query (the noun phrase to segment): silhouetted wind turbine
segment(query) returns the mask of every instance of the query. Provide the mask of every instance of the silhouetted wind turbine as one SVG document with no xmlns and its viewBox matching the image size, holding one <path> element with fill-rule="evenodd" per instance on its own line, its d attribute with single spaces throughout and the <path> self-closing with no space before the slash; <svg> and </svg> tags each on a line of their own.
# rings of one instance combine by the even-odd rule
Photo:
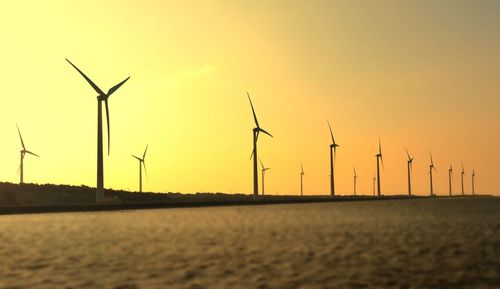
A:
<svg viewBox="0 0 500 289">
<path fill-rule="evenodd" d="M 332 142 L 330 145 L 330 181 L 331 195 L 334 196 L 335 194 L 334 175 L 334 164 L 336 161 L 336 148 L 340 146 L 335 142 L 335 141 L 329 121 L 327 121 L 329 129 L 331 136 Z"/>
<path fill-rule="evenodd" d="M 253 157 L 253 175 L 254 195 L 254 199 L 258 194 L 258 166 L 257 161 L 258 157 L 257 152 L 257 142 L 260 131 L 261 132 L 273 137 L 272 135 L 260 127 L 258 122 L 254 108 L 249 94 L 247 91 L 247 95 L 250 102 L 253 115 L 256 127 L 253 130 L 253 149 L 252 153 L 251 158 Z"/>
<path fill-rule="evenodd" d="M 432 173 L 433 169 L 437 174 L 437 170 L 436 170 L 434 165 L 433 162 L 432 154 L 430 152 L 430 162 L 431 162 L 429 167 L 430 183 L 430 195 L 432 196 L 434 195 L 433 188 L 433 182 Z"/>
<path fill-rule="evenodd" d="M 300 180 L 300 186 L 301 196 L 303 196 L 303 178 L 305 174 L 304 175 L 303 165 L 301 161 L 301 165 Z"/>
<path fill-rule="evenodd" d="M 378 196 L 381 196 L 381 191 L 380 178 L 380 174 L 379 159 L 382 164 L 382 166 L 384 166 L 383 161 L 381 147 L 381 142 L 379 137 L 379 152 L 376 156 L 377 162 L 377 182 Z"/>
<path fill-rule="evenodd" d="M 405 148 L 408 158 L 407 162 L 408 178 L 408 193 L 411 197 L 412 192 L 411 187 L 411 181 L 412 167 L 412 163 L 414 158 L 410 156 L 410 155 L 407 149 Z"/>
<path fill-rule="evenodd" d="M 451 163 L 448 171 L 449 173 L 448 178 L 449 176 L 449 195 L 452 196 L 452 186 L 453 170 Z"/>
<path fill-rule="evenodd" d="M 461 186 L 462 196 L 464 196 L 464 177 L 465 173 L 463 165 L 463 162 L 462 164 L 461 179 Z"/>
<path fill-rule="evenodd" d="M 19 174 L 20 172 L 20 184 L 23 184 L 24 182 L 24 178 L 23 180 L 24 174 L 24 165 L 23 161 L 25 156 L 25 154 L 29 154 L 39 157 L 39 155 L 27 150 L 23 141 L 18 125 L 16 124 L 22 147 L 22 148 L 20 151 L 20 165 L 18 171 Z"/>
<path fill-rule="evenodd" d="M 99 87 L 78 68 L 71 62 L 67 59 L 66 59 L 69 64 L 71 64 L 98 94 L 97 99 L 98 102 L 97 125 L 97 181 L 96 202 L 104 202 L 104 187 L 103 164 L 103 148 L 102 125 L 102 102 L 104 101 L 106 112 L 107 125 L 108 147 L 108 156 L 110 149 L 110 128 L 108 98 L 131 77 L 128 77 L 108 90 L 105 94 Z"/>
<path fill-rule="evenodd" d="M 353 167 L 354 177 L 353 175 L 354 181 L 354 191 L 353 189 L 354 195 L 356 195 L 356 188 L 357 180 L 357 176 L 356 172 L 355 167 Z"/>
<path fill-rule="evenodd" d="M 262 175 L 262 195 L 266 194 L 265 193 L 264 187 L 265 183 L 265 172 L 268 170 L 270 170 L 270 168 L 263 167 L 265 166 L 263 164 L 259 157 L 259 161 L 261 165 Z"/>
<path fill-rule="evenodd" d="M 475 172 L 473 169 L 472 174 L 472 194 L 475 195 Z"/>
<path fill-rule="evenodd" d="M 148 146 L 149 145 L 147 145 L 143 154 L 142 158 L 138 157 L 134 155 L 130 155 L 139 161 L 139 192 L 142 192 L 142 168 L 143 166 L 147 177 L 147 171 L 145 163 L 145 157 L 147 152 Z"/>
</svg>

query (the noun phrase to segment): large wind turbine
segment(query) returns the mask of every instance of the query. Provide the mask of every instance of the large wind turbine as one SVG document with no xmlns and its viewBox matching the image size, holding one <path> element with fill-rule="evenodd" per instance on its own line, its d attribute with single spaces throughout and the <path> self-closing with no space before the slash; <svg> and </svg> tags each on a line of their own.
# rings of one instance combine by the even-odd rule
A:
<svg viewBox="0 0 500 289">
<path fill-rule="evenodd" d="M 472 174 L 472 194 L 475 195 L 475 172 L 473 169 Z"/>
<path fill-rule="evenodd" d="M 265 167 L 259 157 L 259 161 L 261 165 L 262 177 L 262 195 L 266 194 L 265 193 L 264 187 L 265 183 L 265 172 L 268 170 L 270 170 L 270 168 L 267 168 Z"/>
<path fill-rule="evenodd" d="M 432 175 L 433 169 L 437 174 L 437 170 L 436 170 L 434 165 L 433 162 L 432 154 L 430 152 L 430 164 L 429 168 L 430 182 L 430 195 L 433 196 L 434 196 L 433 187 L 433 180 Z"/>
<path fill-rule="evenodd" d="M 412 167 L 412 163 L 414 158 L 410 156 L 410 155 L 407 149 L 405 148 L 408 158 L 407 162 L 408 180 L 408 193 L 411 197 L 412 192 L 411 187 L 411 181 Z"/>
<path fill-rule="evenodd" d="M 253 176 L 254 194 L 254 198 L 259 195 L 258 194 L 258 166 L 257 161 L 258 157 L 257 150 L 257 143 L 258 137 L 260 132 L 264 133 L 272 137 L 272 135 L 260 127 L 258 122 L 254 108 L 249 94 L 247 91 L 247 95 L 250 102 L 253 115 L 256 127 L 253 130 L 253 149 L 252 153 L 251 158 L 253 157 Z"/>
<path fill-rule="evenodd" d="M 301 161 L 301 165 L 300 180 L 300 188 L 301 196 L 303 196 L 303 178 L 305 174 L 304 175 L 303 165 Z"/>
<path fill-rule="evenodd" d="M 68 63 L 72 65 L 90 85 L 98 94 L 97 99 L 98 103 L 97 124 L 97 181 L 96 202 L 103 202 L 104 198 L 104 188 L 103 165 L 103 148 L 102 125 L 102 102 L 104 102 L 106 111 L 107 126 L 108 148 L 108 154 L 109 156 L 110 144 L 110 130 L 109 111 L 108 100 L 111 95 L 131 77 L 128 77 L 108 90 L 107 94 L 104 92 L 78 68 L 71 62 L 67 59 L 66 59 Z"/>
<path fill-rule="evenodd" d="M 332 141 L 330 145 L 330 183 L 331 195 L 334 196 L 335 194 L 334 175 L 334 164 L 336 161 L 336 150 L 339 146 L 335 141 L 329 121 L 327 121 Z"/>
<path fill-rule="evenodd" d="M 449 185 L 449 195 L 452 196 L 452 186 L 453 170 L 451 163 L 450 166 L 448 170 L 449 174 L 448 173 Z"/>
<path fill-rule="evenodd" d="M 356 171 L 354 166 L 353 168 L 354 176 L 353 174 L 354 182 L 354 186 L 353 190 L 355 196 L 356 194 L 356 188 L 357 180 L 357 176 Z"/>
<path fill-rule="evenodd" d="M 464 196 L 464 177 L 465 173 L 463 165 L 463 162 L 462 164 L 461 179 L 461 188 L 462 196 Z"/>
<path fill-rule="evenodd" d="M 20 166 L 18 171 L 20 174 L 20 184 L 23 184 L 24 182 L 24 178 L 23 180 L 24 174 L 24 166 L 23 162 L 25 155 L 25 154 L 29 154 L 39 157 L 39 155 L 27 150 L 23 141 L 19 128 L 16 123 L 16 125 L 22 146 L 22 148 L 20 151 Z"/>
<path fill-rule="evenodd" d="M 143 154 L 141 158 L 134 155 L 130 155 L 139 161 L 139 192 L 142 192 L 142 168 L 143 166 L 147 177 L 147 171 L 145 163 L 145 157 L 147 152 L 148 146 L 149 145 L 147 145 Z"/>
<path fill-rule="evenodd" d="M 379 162 L 383 163 L 382 164 L 382 166 L 384 166 L 383 161 L 381 147 L 381 142 L 379 137 L 379 151 L 377 155 L 376 153 L 377 165 L 377 190 L 378 196 L 381 196 L 381 192 L 380 177 L 380 169 Z"/>
</svg>

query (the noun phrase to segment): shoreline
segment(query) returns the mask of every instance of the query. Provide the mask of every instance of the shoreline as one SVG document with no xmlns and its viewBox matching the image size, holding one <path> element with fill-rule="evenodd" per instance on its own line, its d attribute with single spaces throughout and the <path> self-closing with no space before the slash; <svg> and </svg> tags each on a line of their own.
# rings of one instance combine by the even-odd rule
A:
<svg viewBox="0 0 500 289">
<path fill-rule="evenodd" d="M 405 195 L 383 196 L 337 196 L 333 197 L 329 196 L 274 196 L 270 195 L 262 196 L 258 196 L 255 200 L 251 195 L 247 195 L 244 199 L 237 200 L 230 198 L 219 200 L 202 200 L 198 201 L 188 200 L 177 200 L 156 202 L 118 203 L 88 204 L 50 205 L 32 206 L 10 206 L 0 207 L 0 215 L 34 214 L 45 213 L 86 212 L 115 211 L 155 209 L 180 208 L 215 207 L 224 206 L 272 205 L 289 204 L 314 203 L 347 202 L 352 201 L 356 202 L 361 201 L 378 201 L 401 200 L 430 199 L 463 198 L 495 198 L 495 196 L 489 195 L 461 196 L 463 195 L 449 196 L 411 196 Z"/>
</svg>

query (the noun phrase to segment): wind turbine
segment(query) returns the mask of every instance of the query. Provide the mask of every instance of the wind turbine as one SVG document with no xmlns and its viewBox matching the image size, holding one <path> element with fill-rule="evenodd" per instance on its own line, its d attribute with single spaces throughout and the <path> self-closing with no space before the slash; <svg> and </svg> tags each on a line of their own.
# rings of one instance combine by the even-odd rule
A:
<svg viewBox="0 0 500 289">
<path fill-rule="evenodd" d="M 475 195 L 475 172 L 473 169 L 472 174 L 472 194 Z"/>
<path fill-rule="evenodd" d="M 461 179 L 461 188 L 462 196 L 464 196 L 464 177 L 465 173 L 463 165 L 463 162 L 462 164 Z"/>
<path fill-rule="evenodd" d="M 147 171 L 145 163 L 145 157 L 147 152 L 148 146 L 149 145 L 147 145 L 143 154 L 141 158 L 134 155 L 130 155 L 139 161 L 139 192 L 142 193 L 142 168 L 143 166 L 147 177 Z"/>
<path fill-rule="evenodd" d="M 373 195 L 374 197 L 375 195 L 375 186 L 376 178 L 375 173 L 372 180 Z"/>
<path fill-rule="evenodd" d="M 433 182 L 432 173 L 433 169 L 437 174 L 437 170 L 436 170 L 434 165 L 433 162 L 432 154 L 430 152 L 430 160 L 431 162 L 429 167 L 430 183 L 430 195 L 433 196 L 434 196 L 433 187 Z"/>
<path fill-rule="evenodd" d="M 24 178 L 23 180 L 24 174 L 24 166 L 23 161 L 26 154 L 29 154 L 39 157 L 39 155 L 27 150 L 23 141 L 18 125 L 16 124 L 22 147 L 22 148 L 20 151 L 20 166 L 18 170 L 18 173 L 20 173 L 20 184 L 23 184 L 24 182 Z"/>
<path fill-rule="evenodd" d="M 332 141 L 330 145 L 330 181 L 331 195 L 335 197 L 334 173 L 334 162 L 336 162 L 336 150 L 339 146 L 335 141 L 329 121 L 327 121 Z"/>
<path fill-rule="evenodd" d="M 408 178 L 408 193 L 411 197 L 412 192 L 411 187 L 411 181 L 412 167 L 412 163 L 414 158 L 410 156 L 410 155 L 407 149 L 405 148 L 408 158 L 407 162 Z"/>
<path fill-rule="evenodd" d="M 107 93 L 104 92 L 78 68 L 71 62 L 67 59 L 66 61 L 73 66 L 98 94 L 97 99 L 98 103 L 97 124 L 97 181 L 96 202 L 104 202 L 104 187 L 103 164 L 103 147 L 102 124 L 102 102 L 104 102 L 106 111 L 107 128 L 108 148 L 108 156 L 110 149 L 110 128 L 108 98 L 131 77 L 128 77 L 119 83 L 109 89 Z"/>
<path fill-rule="evenodd" d="M 305 174 L 304 175 L 303 165 L 301 161 L 301 165 L 300 180 L 300 186 L 301 196 L 303 196 L 303 178 Z"/>
<path fill-rule="evenodd" d="M 453 170 L 451 163 L 450 166 L 448 170 L 449 174 L 448 173 L 449 185 L 449 195 L 452 196 L 452 186 Z"/>
<path fill-rule="evenodd" d="M 381 162 L 383 167 L 384 167 L 381 148 L 381 142 L 379 137 L 379 151 L 377 155 L 376 154 L 377 164 L 377 182 L 378 196 L 381 196 L 380 176 L 380 172 L 379 161 Z"/>
<path fill-rule="evenodd" d="M 263 167 L 265 166 L 263 164 L 259 157 L 259 161 L 261 165 L 262 177 L 262 195 L 266 194 L 265 193 L 264 187 L 265 181 L 265 172 L 268 170 L 270 170 L 270 168 Z"/>
<path fill-rule="evenodd" d="M 356 195 L 356 187 L 357 181 L 356 183 L 357 179 L 357 176 L 356 171 L 354 166 L 353 168 L 354 174 L 353 179 L 354 177 L 354 195 Z"/>
<path fill-rule="evenodd" d="M 270 137 L 274 137 L 272 135 L 260 127 L 258 122 L 254 108 L 249 94 L 247 91 L 247 95 L 250 102 L 253 115 L 256 127 L 253 130 L 253 150 L 251 155 L 251 159 L 253 156 L 253 176 L 254 194 L 254 198 L 259 195 L 258 194 L 258 166 L 257 161 L 258 157 L 257 152 L 257 142 L 260 131 L 261 132 L 270 136 Z"/>
</svg>

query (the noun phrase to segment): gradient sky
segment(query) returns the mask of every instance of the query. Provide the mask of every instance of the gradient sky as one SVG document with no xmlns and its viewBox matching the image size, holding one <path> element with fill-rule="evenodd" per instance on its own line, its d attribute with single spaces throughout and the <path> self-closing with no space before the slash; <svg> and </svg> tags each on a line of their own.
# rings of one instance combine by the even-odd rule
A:
<svg viewBox="0 0 500 289">
<path fill-rule="evenodd" d="M 0 22 L 2 41 L 0 57 L 0 78 L 2 83 L 0 181 L 17 182 L 20 144 L 16 129 L 18 122 L 28 149 L 42 155 L 39 159 L 29 156 L 25 157 L 25 182 L 96 185 L 96 93 L 64 59 L 69 58 L 105 91 L 129 75 L 131 79 L 110 98 L 111 134 L 111 155 L 105 158 L 105 188 L 137 190 L 138 163 L 129 154 L 141 154 L 146 144 L 150 146 L 146 161 L 150 178 L 143 183 L 147 191 L 251 193 L 252 189 L 252 130 L 254 126 L 246 91 L 250 91 L 261 126 L 274 135 L 273 139 L 263 135 L 259 140 L 259 155 L 270 170 L 266 176 L 266 193 L 295 194 L 299 191 L 300 160 L 304 162 L 306 194 L 329 194 L 329 135 L 326 121 L 330 119 L 339 148 L 336 167 L 337 191 L 341 194 L 352 194 L 354 164 L 358 173 L 358 192 L 370 195 L 379 135 L 382 141 L 385 169 L 382 175 L 382 189 L 387 194 L 406 193 L 406 147 L 414 156 L 414 190 L 416 194 L 428 194 L 429 150 L 433 155 L 438 173 L 435 177 L 435 193 L 447 194 L 447 169 L 451 163 L 455 169 L 455 192 L 459 191 L 459 167 L 462 160 L 467 173 L 466 190 L 471 192 L 470 173 L 474 167 L 477 175 L 477 191 L 498 194 L 500 151 L 500 1 L 495 1 L 216 1 L 3 1 L 0 5 Z"/>
</svg>

